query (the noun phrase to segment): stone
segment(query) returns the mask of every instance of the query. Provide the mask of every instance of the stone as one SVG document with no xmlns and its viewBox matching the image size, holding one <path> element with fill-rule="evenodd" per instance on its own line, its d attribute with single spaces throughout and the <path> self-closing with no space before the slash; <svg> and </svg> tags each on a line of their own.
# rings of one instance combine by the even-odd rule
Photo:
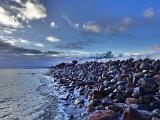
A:
<svg viewBox="0 0 160 120">
<path fill-rule="evenodd" d="M 160 107 L 160 101 L 155 101 L 150 103 L 150 107 L 153 109 L 159 109 Z"/>
<path fill-rule="evenodd" d="M 112 101 L 107 97 L 105 97 L 102 101 L 102 105 L 105 106 L 111 105 L 112 103 Z"/>
<path fill-rule="evenodd" d="M 108 105 L 110 106 L 106 106 L 105 109 L 107 110 L 111 110 L 117 112 L 121 111 L 122 109 L 120 106 L 116 105 Z"/>
<path fill-rule="evenodd" d="M 107 87 L 108 87 L 112 84 L 111 81 L 105 80 L 103 83 L 104 86 Z"/>
<path fill-rule="evenodd" d="M 132 81 L 129 81 L 127 84 L 126 88 L 129 89 L 134 88 L 135 85 L 134 84 Z"/>
<path fill-rule="evenodd" d="M 94 109 L 93 103 L 90 103 L 87 107 L 87 112 L 92 112 Z"/>
<path fill-rule="evenodd" d="M 60 98 L 60 100 L 68 100 L 68 99 L 70 95 L 71 94 L 67 93 L 66 94 L 64 97 Z"/>
<path fill-rule="evenodd" d="M 146 70 L 150 69 L 150 65 L 146 63 L 142 63 L 139 68 L 142 70 Z"/>
<path fill-rule="evenodd" d="M 80 104 L 84 104 L 84 100 L 80 99 L 76 99 L 74 102 L 74 104 L 79 105 Z"/>
<path fill-rule="evenodd" d="M 139 104 L 139 100 L 134 98 L 127 98 L 125 102 L 127 104 Z"/>
<path fill-rule="evenodd" d="M 148 120 L 144 118 L 142 114 L 141 116 L 141 113 L 140 113 L 136 110 L 132 108 L 128 108 L 123 112 L 122 119 L 123 120 Z"/>
<path fill-rule="evenodd" d="M 147 95 L 139 97 L 140 102 L 143 104 L 150 104 L 148 103 L 152 102 L 153 98 L 154 99 L 152 95 Z"/>
<path fill-rule="evenodd" d="M 105 107 L 102 105 L 98 106 L 97 105 L 96 110 L 105 110 Z"/>
<path fill-rule="evenodd" d="M 158 117 L 160 120 L 160 109 L 155 109 L 151 112 L 151 116 Z"/>
<path fill-rule="evenodd" d="M 90 115 L 89 114 L 88 120 L 116 120 L 115 116 L 113 112 L 108 110 L 98 110 L 96 111 Z"/>
<path fill-rule="evenodd" d="M 100 91 L 95 90 L 91 93 L 92 95 L 92 99 L 101 99 L 102 97 L 101 93 L 100 95 L 99 92 Z"/>
<path fill-rule="evenodd" d="M 92 103 L 93 103 L 94 108 L 96 106 L 100 106 L 102 103 L 103 102 L 99 99 L 94 99 L 89 102 Z"/>
</svg>

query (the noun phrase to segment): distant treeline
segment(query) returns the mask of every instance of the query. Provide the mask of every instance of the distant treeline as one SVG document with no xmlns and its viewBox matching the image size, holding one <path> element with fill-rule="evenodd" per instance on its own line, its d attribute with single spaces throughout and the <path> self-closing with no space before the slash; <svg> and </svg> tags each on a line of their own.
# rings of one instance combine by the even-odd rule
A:
<svg viewBox="0 0 160 120">
<path fill-rule="evenodd" d="M 111 52 L 113 51 L 109 51 L 102 53 L 98 53 L 95 55 L 90 56 L 90 58 L 102 59 L 103 58 L 115 58 L 116 56 Z M 123 57 L 125 55 L 122 54 L 120 54 L 116 57 Z"/>
</svg>

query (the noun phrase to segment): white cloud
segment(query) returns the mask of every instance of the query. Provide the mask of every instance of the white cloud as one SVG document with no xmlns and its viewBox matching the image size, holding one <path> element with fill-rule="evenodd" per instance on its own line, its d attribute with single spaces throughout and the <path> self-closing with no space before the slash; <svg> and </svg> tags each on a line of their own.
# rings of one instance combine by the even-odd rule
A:
<svg viewBox="0 0 160 120">
<path fill-rule="evenodd" d="M 30 45 L 32 43 L 30 41 L 22 39 L 19 39 L 19 42 L 23 44 Z"/>
<path fill-rule="evenodd" d="M 39 19 L 44 18 L 47 16 L 46 13 L 46 9 L 42 4 L 38 3 L 33 3 L 30 1 L 28 1 L 24 6 L 20 12 L 17 16 L 20 18 L 22 18 L 22 20 L 26 21 L 31 20 L 35 20 Z"/>
<path fill-rule="evenodd" d="M 33 46 L 40 47 L 44 47 L 44 44 L 40 43 L 35 43 L 37 42 L 33 43 L 35 45 Z"/>
<path fill-rule="evenodd" d="M 80 27 L 79 23 L 73 23 L 70 19 L 70 18 L 64 15 L 62 15 L 62 18 L 66 21 L 67 21 L 68 24 L 72 27 L 76 29 L 78 29 Z"/>
<path fill-rule="evenodd" d="M 129 17 L 125 17 L 124 20 L 123 18 L 121 24 L 127 26 L 131 25 L 133 21 L 133 19 Z"/>
<path fill-rule="evenodd" d="M 4 27 L 0 27 L 0 33 L 3 34 L 11 34 L 17 30 L 15 29 Z"/>
<path fill-rule="evenodd" d="M 49 37 L 46 37 L 46 40 L 50 42 L 59 42 L 61 40 L 59 38 L 51 36 L 47 36 Z"/>
<path fill-rule="evenodd" d="M 8 43 L 14 46 L 16 45 L 16 40 L 5 40 L 4 42 Z"/>
<path fill-rule="evenodd" d="M 129 17 L 127 17 L 123 18 L 120 22 L 119 20 L 119 23 L 111 26 L 107 26 L 105 32 L 109 35 L 118 35 L 125 32 L 129 30 L 134 23 L 134 20 L 133 19 Z"/>
<path fill-rule="evenodd" d="M 100 25 L 96 24 L 91 21 L 87 22 L 87 23 L 83 25 L 83 29 L 88 32 L 94 33 L 98 33 L 102 32 L 102 27 L 101 29 Z"/>
<path fill-rule="evenodd" d="M 0 18 L 0 24 L 4 26 L 15 28 L 19 28 L 22 27 L 18 20 L 15 16 L 12 15 L 8 12 L 2 7 L 0 7 L 0 16 L 1 20 Z"/>
<path fill-rule="evenodd" d="M 53 20 L 50 24 L 51 27 L 53 28 L 57 28 L 58 27 L 54 21 Z"/>
<path fill-rule="evenodd" d="M 151 7 L 147 9 L 144 11 L 144 16 L 147 18 L 153 18 L 155 15 L 154 9 Z"/>
</svg>

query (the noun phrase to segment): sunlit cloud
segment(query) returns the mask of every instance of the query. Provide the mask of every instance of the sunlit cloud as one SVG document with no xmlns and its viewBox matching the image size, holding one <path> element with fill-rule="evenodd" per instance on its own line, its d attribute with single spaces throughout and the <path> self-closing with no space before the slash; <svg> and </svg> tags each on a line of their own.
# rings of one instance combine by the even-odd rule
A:
<svg viewBox="0 0 160 120">
<path fill-rule="evenodd" d="M 61 40 L 58 38 L 53 36 L 50 36 L 46 37 L 46 40 L 50 42 L 59 42 Z"/>
<path fill-rule="evenodd" d="M 91 21 L 87 22 L 87 23 L 83 25 L 83 29 L 87 32 L 92 33 L 101 33 L 102 31 L 102 27 L 98 24 L 95 23 Z"/>
<path fill-rule="evenodd" d="M 0 24 L 4 26 L 15 28 L 19 28 L 22 27 L 22 26 L 16 17 L 12 15 L 2 7 L 0 7 L 0 16 L 1 20 L 0 18 Z"/>
<path fill-rule="evenodd" d="M 45 45 L 41 43 L 34 43 L 34 46 L 39 47 L 43 47 L 41 48 L 45 47 Z"/>
<path fill-rule="evenodd" d="M 151 7 L 147 9 L 144 11 L 144 16 L 147 18 L 153 18 L 155 15 L 154 9 Z"/>
<path fill-rule="evenodd" d="M 22 18 L 22 20 L 26 21 L 31 20 L 35 20 L 39 19 L 44 18 L 48 15 L 46 13 L 46 9 L 42 4 L 38 3 L 35 3 L 37 4 L 30 2 L 32 1 L 28 1 L 21 10 L 17 16 L 20 18 Z"/>
</svg>

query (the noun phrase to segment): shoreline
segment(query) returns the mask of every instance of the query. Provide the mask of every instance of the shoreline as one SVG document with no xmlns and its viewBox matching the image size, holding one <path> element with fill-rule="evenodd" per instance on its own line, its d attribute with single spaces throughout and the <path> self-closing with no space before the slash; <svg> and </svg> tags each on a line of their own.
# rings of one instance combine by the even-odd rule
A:
<svg viewBox="0 0 160 120">
<path fill-rule="evenodd" d="M 154 72 L 152 76 L 150 70 L 158 70 L 151 66 L 151 64 L 159 68 L 160 60 L 152 60 L 148 59 L 132 61 L 134 60 L 132 59 L 125 60 L 119 61 L 120 60 L 105 62 L 95 62 L 73 63 L 69 64 L 67 63 L 59 64 L 51 68 L 48 75 L 54 78 L 54 84 L 57 83 L 59 88 L 62 91 L 63 95 L 59 96 L 60 101 L 62 106 L 63 106 L 65 111 L 68 115 L 68 120 L 101 120 L 100 117 L 96 119 L 96 115 L 100 115 L 102 118 L 107 117 L 112 120 L 129 120 L 130 117 L 136 116 L 134 120 L 138 120 L 142 119 L 147 120 L 151 120 L 151 118 L 155 118 L 160 119 L 159 113 L 160 109 L 152 106 L 145 107 L 144 105 L 157 104 L 159 108 L 160 101 L 155 99 L 156 97 L 160 95 L 158 85 L 159 87 L 159 81 L 146 80 L 151 83 L 154 82 L 155 86 L 150 85 L 145 88 L 146 89 L 150 88 L 151 86 L 154 87 L 153 93 L 147 94 L 150 92 L 143 93 L 144 99 L 140 93 L 136 93 L 138 88 L 144 87 L 142 84 L 138 85 L 132 81 L 135 76 L 129 79 L 127 75 L 125 76 L 122 71 L 126 74 L 137 74 L 136 78 L 137 77 L 141 77 L 138 79 L 147 79 L 152 78 L 160 80 L 160 71 Z M 101 81 L 95 80 L 86 81 L 85 85 L 84 82 L 81 78 L 86 79 L 84 78 L 90 79 L 93 77 L 97 76 L 97 72 L 93 72 L 96 68 L 100 69 L 102 68 L 104 67 L 107 72 L 98 76 L 101 76 Z M 84 75 L 84 70 L 87 74 L 90 72 L 95 73 L 91 76 L 87 76 L 83 77 Z M 114 70 L 119 69 L 116 71 L 121 71 L 121 73 L 112 75 Z M 144 100 L 147 98 L 148 99 L 154 98 L 152 100 L 148 101 Z M 82 80 L 76 80 L 81 73 L 82 75 L 78 78 Z M 131 70 L 130 68 L 134 68 L 138 71 Z M 122 90 L 124 94 L 122 94 L 118 89 Z M 108 65 L 111 64 L 108 68 L 104 64 Z M 136 62 L 140 66 L 135 66 Z M 130 69 L 131 71 L 124 72 L 127 70 Z M 119 98 L 114 98 L 118 95 L 119 95 Z M 138 98 L 136 94 L 140 94 Z M 125 64 L 123 65 L 118 65 L 119 64 Z M 116 68 L 115 66 L 119 66 Z"/>
</svg>

